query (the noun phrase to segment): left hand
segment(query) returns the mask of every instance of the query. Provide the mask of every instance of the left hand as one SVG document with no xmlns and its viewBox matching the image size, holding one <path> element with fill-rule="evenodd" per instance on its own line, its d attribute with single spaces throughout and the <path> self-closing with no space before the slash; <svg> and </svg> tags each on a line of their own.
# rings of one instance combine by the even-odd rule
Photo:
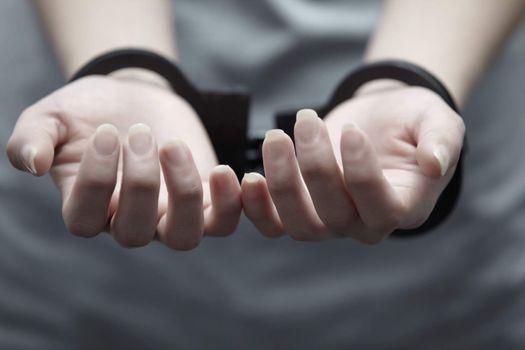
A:
<svg viewBox="0 0 525 350">
<path fill-rule="evenodd" d="M 463 121 L 436 93 L 424 88 L 403 86 L 359 96 L 340 104 L 322 121 L 313 111 L 305 110 L 299 112 L 294 132 L 295 146 L 289 136 L 277 130 L 268 132 L 263 145 L 263 156 L 266 178 L 257 174 L 246 174 L 242 184 L 242 196 L 244 211 L 262 234 L 272 237 L 280 236 L 286 233 L 296 240 L 318 240 L 347 236 L 369 244 L 379 243 L 395 230 L 415 228 L 423 224 L 432 211 L 438 198 L 454 174 L 462 146 L 465 129 Z"/>
</svg>

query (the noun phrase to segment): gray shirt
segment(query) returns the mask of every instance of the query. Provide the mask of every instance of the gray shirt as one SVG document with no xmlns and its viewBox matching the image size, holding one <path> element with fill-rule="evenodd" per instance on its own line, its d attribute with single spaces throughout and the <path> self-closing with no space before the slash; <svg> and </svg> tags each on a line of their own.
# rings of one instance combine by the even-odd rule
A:
<svg viewBox="0 0 525 350">
<path fill-rule="evenodd" d="M 523 24 L 473 95 L 464 112 L 470 149 L 466 159 L 465 184 L 456 212 L 440 229 L 415 239 L 391 239 L 378 246 L 368 247 L 349 239 L 305 244 L 285 238 L 274 240 L 264 239 L 244 217 L 235 235 L 225 239 L 206 238 L 197 250 L 177 253 L 155 242 L 141 249 L 125 250 L 104 234 L 88 241 L 68 235 L 61 220 L 59 195 L 49 177 L 35 178 L 12 169 L 3 153 L 0 157 L 0 349 L 230 349 L 235 348 L 258 349 L 523 349 L 525 345 L 525 134 L 523 86 L 525 79 L 525 28 Z M 377 1 L 249 0 L 176 0 L 175 4 L 181 65 L 193 82 L 203 88 L 217 88 L 235 85 L 245 86 L 255 94 L 250 130 L 256 134 L 272 126 L 272 115 L 283 108 L 320 105 L 328 97 L 336 83 L 358 62 L 379 10 Z M 0 2 L 0 144 L 5 144 L 21 110 L 63 84 L 59 71 L 27 1 L 5 0 Z"/>
</svg>

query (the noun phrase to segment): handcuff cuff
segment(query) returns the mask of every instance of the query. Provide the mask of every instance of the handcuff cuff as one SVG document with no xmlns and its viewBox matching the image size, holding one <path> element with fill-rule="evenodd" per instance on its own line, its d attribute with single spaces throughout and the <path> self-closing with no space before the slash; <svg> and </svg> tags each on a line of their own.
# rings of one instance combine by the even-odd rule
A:
<svg viewBox="0 0 525 350">
<path fill-rule="evenodd" d="M 246 91 L 239 90 L 221 91 L 201 91 L 195 88 L 175 64 L 162 56 L 149 51 L 138 49 L 120 49 L 103 54 L 93 59 L 83 66 L 70 80 L 71 82 L 90 75 L 106 75 L 123 68 L 143 68 L 161 75 L 169 84 L 173 91 L 187 101 L 198 115 L 207 131 L 220 163 L 229 165 L 235 172 L 239 179 L 248 171 L 262 168 L 262 153 L 261 148 L 264 137 L 248 137 L 248 123 L 250 96 Z M 340 82 L 328 102 L 316 110 L 322 119 L 334 108 L 341 103 L 351 98 L 362 85 L 373 80 L 384 79 L 393 79 L 411 86 L 424 87 L 438 94 L 458 115 L 459 111 L 452 97 L 443 84 L 429 72 L 418 66 L 408 62 L 397 60 L 388 60 L 364 65 L 351 72 Z M 426 221 L 416 229 L 395 230 L 391 236 L 410 236 L 429 231 L 439 225 L 448 217 L 455 207 L 462 186 L 463 157 L 467 147 L 463 147 L 454 175 L 438 199 L 432 212 Z M 293 138 L 293 128 L 296 120 L 295 111 L 276 114 L 276 126 Z"/>
</svg>

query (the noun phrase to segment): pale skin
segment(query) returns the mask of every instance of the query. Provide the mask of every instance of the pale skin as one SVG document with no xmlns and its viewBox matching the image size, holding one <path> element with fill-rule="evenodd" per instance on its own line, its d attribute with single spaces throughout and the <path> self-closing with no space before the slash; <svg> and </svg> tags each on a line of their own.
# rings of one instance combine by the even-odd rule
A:
<svg viewBox="0 0 525 350">
<path fill-rule="evenodd" d="M 465 129 L 462 119 L 435 94 L 427 89 L 409 87 L 390 81 L 379 81 L 366 84 L 355 97 L 332 110 L 323 122 L 311 112 L 300 111 L 295 127 L 295 146 L 284 133 L 269 131 L 262 146 L 266 179 L 256 174 L 248 174 L 242 183 L 243 210 L 263 234 L 273 237 L 289 234 L 293 239 L 310 241 L 349 236 L 368 244 L 378 244 L 397 229 L 409 229 L 419 226 L 430 214 L 438 197 L 453 175 L 462 145 Z M 367 49 L 365 60 L 371 62 L 383 59 L 403 59 L 417 64 L 432 72 L 445 83 L 461 106 L 473 85 L 523 14 L 525 2 L 520 0 L 502 2 L 470 0 L 459 1 L 451 0 L 422 1 L 416 0 L 385 0 L 380 21 Z M 310 144 L 315 129 L 320 129 L 318 140 Z"/>
<path fill-rule="evenodd" d="M 233 233 L 238 223 L 241 212 L 240 186 L 232 168 L 219 165 L 207 134 L 194 111 L 183 99 L 167 89 L 167 83 L 159 76 L 143 70 L 124 70 L 107 77 L 88 77 L 67 85 L 26 109 L 19 118 L 7 147 L 8 156 L 15 167 L 40 176 L 49 172 L 62 194 L 64 221 L 68 230 L 77 236 L 92 237 L 103 231 L 109 232 L 118 243 L 127 247 L 144 246 L 155 238 L 177 251 L 196 248 L 204 235 L 223 236 Z M 103 0 L 43 0 L 36 3 L 67 78 L 94 56 L 113 48 L 140 47 L 157 52 L 172 59 L 176 58 L 175 40 L 171 27 L 170 2 L 162 0 L 114 0 L 110 2 Z"/>
<path fill-rule="evenodd" d="M 241 213 L 240 187 L 236 176 L 229 167 L 217 165 L 213 149 L 196 115 L 186 102 L 169 91 L 148 84 L 105 77 L 90 77 L 68 85 L 30 107 L 22 113 L 8 146 L 8 154 L 16 167 L 41 175 L 49 171 L 62 194 L 64 220 L 69 232 L 84 237 L 92 237 L 103 231 L 110 232 L 115 240 L 124 246 L 133 247 L 145 245 L 155 238 L 175 249 L 186 250 L 196 247 L 204 234 L 220 236 L 231 234 L 237 225 Z"/>
<path fill-rule="evenodd" d="M 465 127 L 461 118 L 431 91 L 391 82 L 376 82 L 365 85 L 355 98 L 339 105 L 322 121 L 311 110 L 300 111 L 295 128 L 295 146 L 287 135 L 275 130 L 268 133 L 263 146 L 265 177 L 248 173 L 239 186 L 232 169 L 218 165 L 211 143 L 195 113 L 185 101 L 168 90 L 162 78 L 148 72 L 132 70 L 105 77 L 88 77 L 67 85 L 27 109 L 18 120 L 7 147 L 8 156 L 15 167 L 39 176 L 50 172 L 63 197 L 63 215 L 66 226 L 73 234 L 90 237 L 106 230 L 123 246 L 143 246 L 155 238 L 175 249 L 185 250 L 195 248 L 204 235 L 224 236 L 234 232 L 242 209 L 263 235 L 274 237 L 289 234 L 293 239 L 311 241 L 348 236 L 369 244 L 379 243 L 395 229 L 417 227 L 428 217 L 439 195 L 453 176 L 462 145 Z M 461 105 L 472 86 L 517 22 L 525 6 L 524 0 L 508 0 L 504 6 L 495 1 L 463 0 L 437 0 L 431 3 L 414 0 L 386 1 L 382 17 L 365 56 L 367 61 L 389 58 L 405 59 L 425 67 L 444 81 Z M 107 6 L 107 0 L 39 0 L 40 12 L 67 77 L 93 56 L 113 48 L 143 47 L 176 59 L 175 41 L 170 26 L 168 2 L 160 0 L 134 1 L 132 6 Z M 106 35 L 93 37 L 98 28 L 105 28 Z M 457 56 L 458 49 L 468 47 L 468 54 Z M 97 7 L 105 6 L 106 11 L 96 12 Z M 87 10 L 97 16 L 85 16 Z"/>
</svg>

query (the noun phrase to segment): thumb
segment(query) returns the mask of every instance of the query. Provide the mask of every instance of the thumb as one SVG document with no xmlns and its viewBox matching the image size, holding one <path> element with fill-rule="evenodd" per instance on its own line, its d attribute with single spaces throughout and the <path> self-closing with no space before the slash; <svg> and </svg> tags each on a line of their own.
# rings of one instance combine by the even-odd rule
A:
<svg viewBox="0 0 525 350">
<path fill-rule="evenodd" d="M 463 121 L 460 116 L 444 103 L 442 106 L 436 106 L 427 110 L 421 117 L 416 135 L 417 147 L 416 158 L 419 165 L 425 175 L 433 177 L 441 177 L 448 173 L 449 170 L 454 168 L 458 162 L 462 147 L 465 130 L 465 126 Z"/>
<path fill-rule="evenodd" d="M 53 162 L 54 156 L 54 149 L 59 143 L 61 136 L 60 130 L 64 128 L 59 118 L 50 114 L 35 110 L 30 108 L 23 112 L 16 124 L 12 134 L 7 144 L 7 155 L 12 165 L 16 168 L 20 170 L 29 172 L 34 175 L 39 176 L 43 175 L 48 172 Z"/>
</svg>

